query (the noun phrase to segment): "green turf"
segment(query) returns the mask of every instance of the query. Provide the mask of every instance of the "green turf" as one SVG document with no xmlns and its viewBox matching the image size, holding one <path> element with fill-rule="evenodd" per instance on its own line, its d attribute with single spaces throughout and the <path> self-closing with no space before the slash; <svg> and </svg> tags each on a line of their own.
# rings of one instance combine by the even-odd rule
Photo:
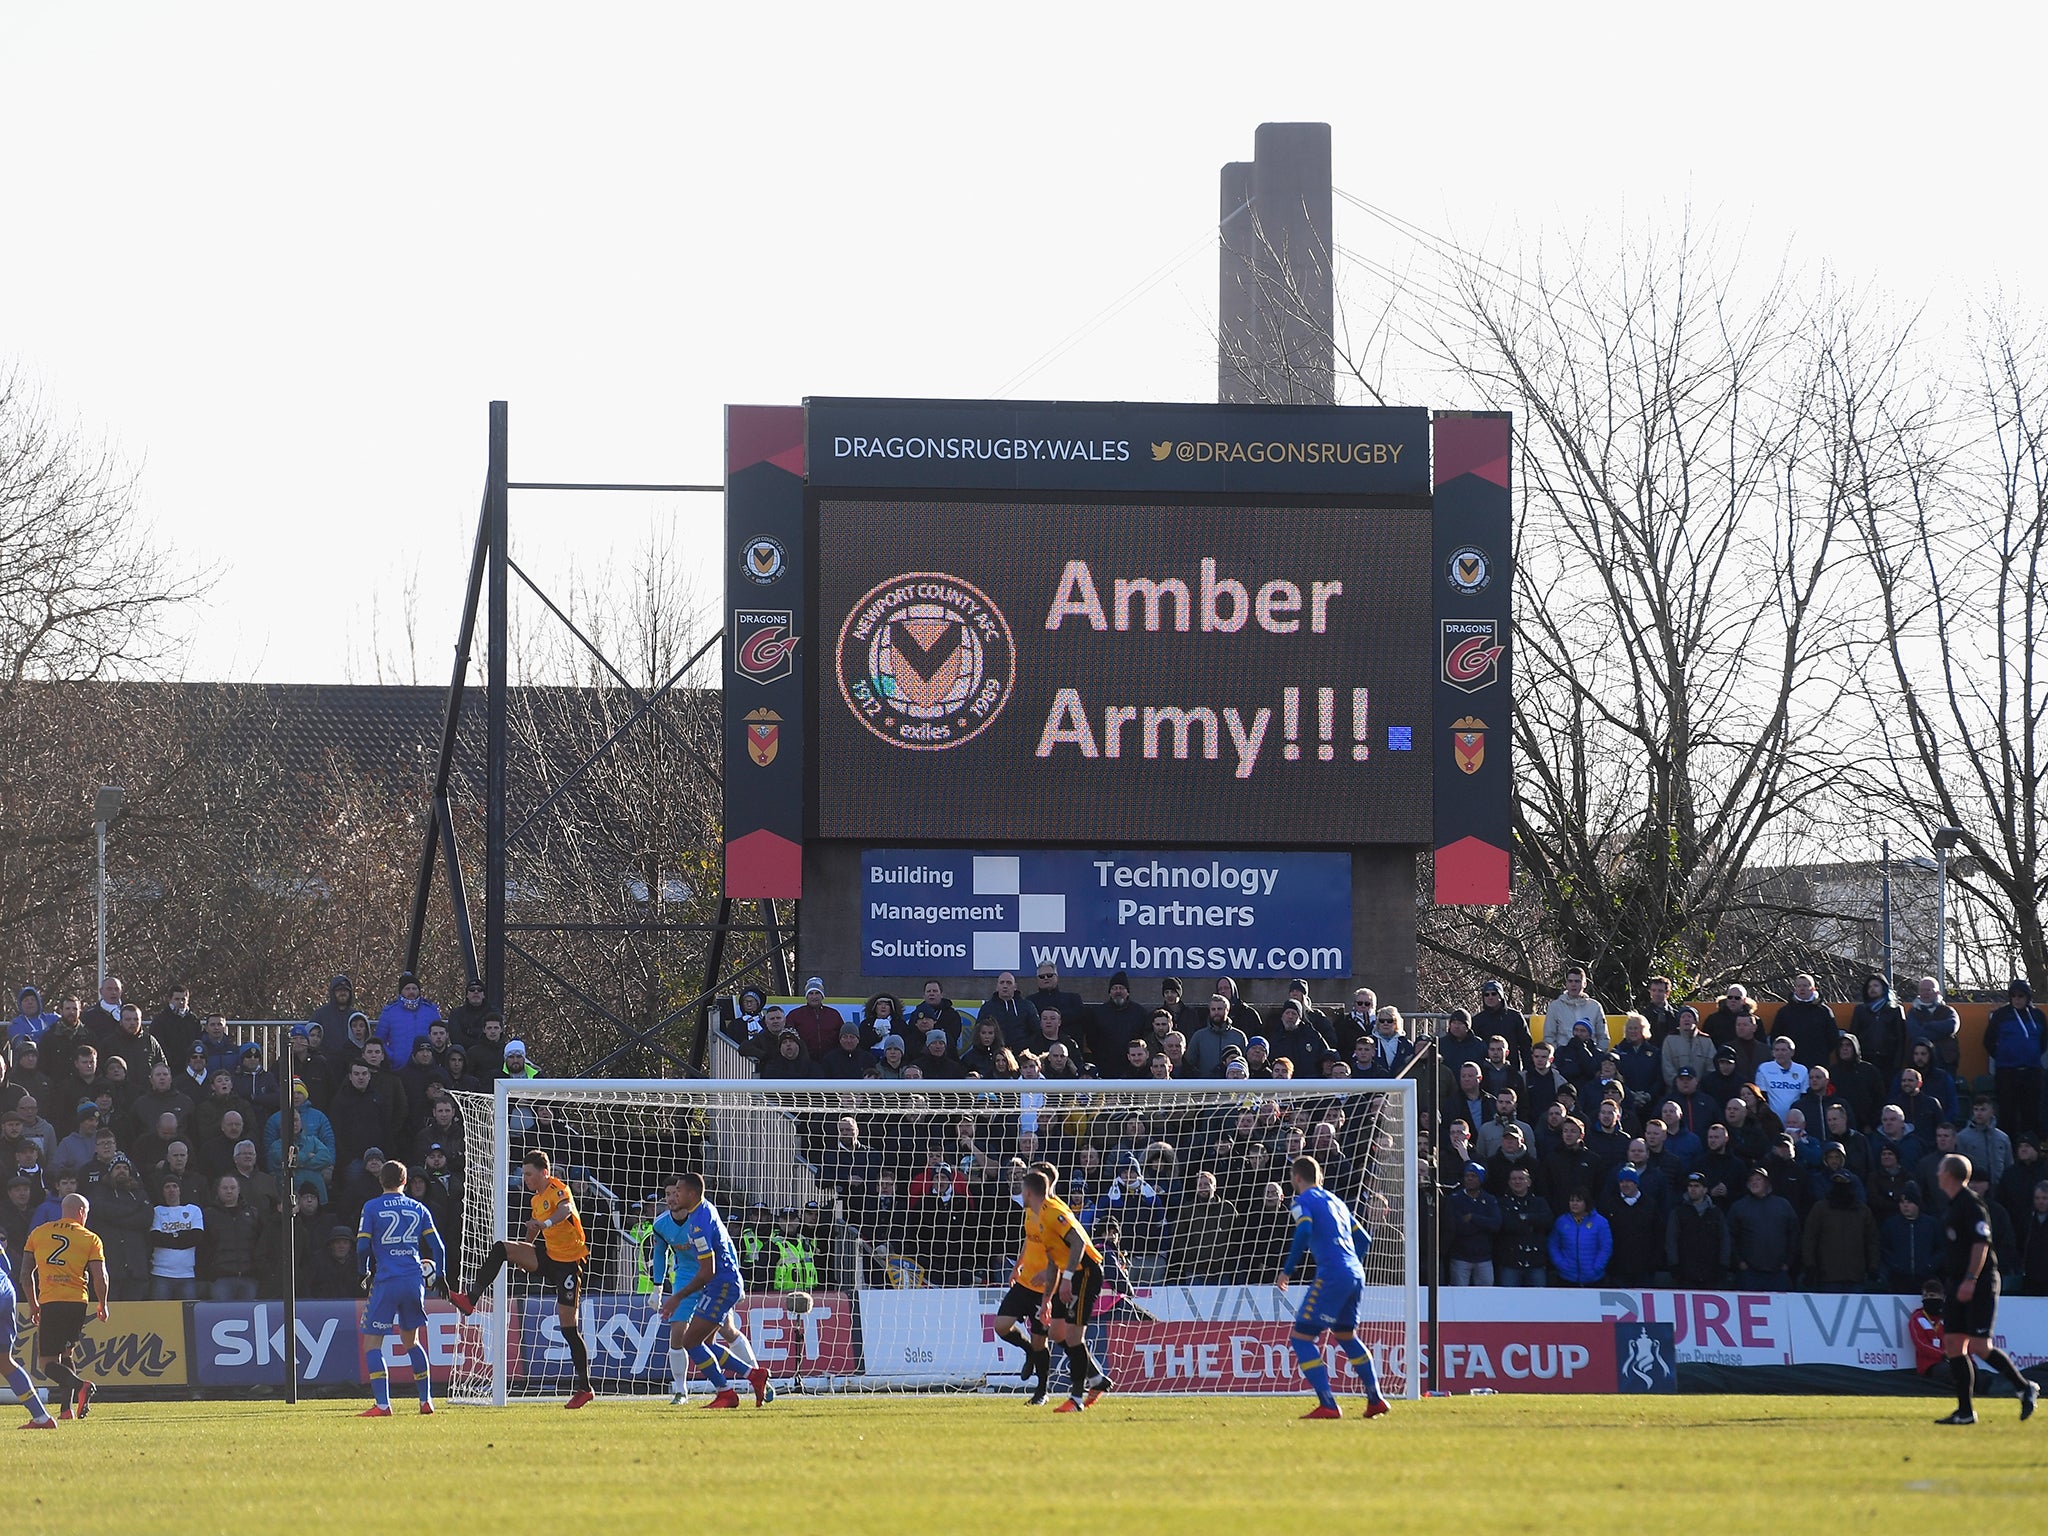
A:
<svg viewBox="0 0 2048 1536">
<path fill-rule="evenodd" d="M 984 1397 L 787 1398 L 765 1409 L 715 1413 L 648 1400 L 603 1402 L 573 1415 L 547 1404 L 497 1410 L 453 1407 L 423 1421 L 405 1404 L 392 1421 L 357 1420 L 358 1403 L 107 1404 L 53 1436 L 15 1435 L 0 1469 L 15 1530 L 181 1533 L 624 1530 L 803 1533 L 1042 1532 L 1344 1531 L 1708 1533 L 1962 1529 L 1986 1532 L 2036 1530 L 2048 1512 L 2048 1414 L 2022 1429 L 2011 1398 L 1984 1400 L 1976 1429 L 1934 1429 L 1938 1400 L 1722 1397 L 1620 1398 L 1508 1396 L 1405 1404 L 1377 1422 L 1297 1423 L 1307 1399 L 1114 1398 L 1074 1417 Z"/>
</svg>

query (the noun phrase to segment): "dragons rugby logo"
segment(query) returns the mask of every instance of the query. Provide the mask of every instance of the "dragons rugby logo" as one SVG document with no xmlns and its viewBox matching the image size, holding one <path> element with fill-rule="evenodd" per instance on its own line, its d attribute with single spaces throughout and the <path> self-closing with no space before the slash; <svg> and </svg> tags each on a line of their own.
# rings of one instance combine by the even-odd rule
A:
<svg viewBox="0 0 2048 1536">
<path fill-rule="evenodd" d="M 943 572 L 909 572 L 875 585 L 852 607 L 839 633 L 834 664 L 843 700 L 863 726 L 883 741 L 912 751 L 937 751 L 961 745 L 992 725 L 1008 701 L 1015 685 L 1015 647 L 1009 624 L 994 603 L 973 584 Z"/>
<path fill-rule="evenodd" d="M 1460 692 L 1475 693 L 1498 681 L 1498 664 L 1507 647 L 1500 637 L 1500 624 L 1496 619 L 1447 620 L 1441 620 L 1441 675 L 1444 683 Z"/>
</svg>

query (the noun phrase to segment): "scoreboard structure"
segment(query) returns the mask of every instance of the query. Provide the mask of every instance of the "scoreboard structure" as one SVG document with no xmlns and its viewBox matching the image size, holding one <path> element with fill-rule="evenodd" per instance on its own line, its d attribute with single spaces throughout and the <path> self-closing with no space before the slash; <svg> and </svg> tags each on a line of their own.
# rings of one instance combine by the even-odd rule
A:
<svg viewBox="0 0 2048 1536">
<path fill-rule="evenodd" d="M 798 965 L 869 992 L 915 986 L 931 976 L 965 997 L 997 973 L 1052 961 L 1064 976 L 1179 975 L 1195 997 L 1217 977 L 1359 979 L 1390 997 L 1412 997 L 1416 852 L 1433 849 L 1436 902 L 1497 905 L 1509 899 L 1510 418 L 1387 409 L 816 398 L 799 407 L 728 408 L 724 731 L 727 895 L 803 899 Z"/>
</svg>

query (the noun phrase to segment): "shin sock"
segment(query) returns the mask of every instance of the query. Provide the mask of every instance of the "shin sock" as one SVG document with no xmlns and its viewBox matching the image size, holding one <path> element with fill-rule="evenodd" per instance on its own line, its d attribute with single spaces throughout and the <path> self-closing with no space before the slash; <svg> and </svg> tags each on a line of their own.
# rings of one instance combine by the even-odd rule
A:
<svg viewBox="0 0 2048 1536">
<path fill-rule="evenodd" d="M 408 1350 L 408 1362 L 413 1372 L 418 1399 L 422 1404 L 431 1403 L 431 1372 L 428 1354 L 423 1344 L 416 1344 Z"/>
<path fill-rule="evenodd" d="M 587 1346 L 579 1326 L 563 1329 L 564 1338 L 570 1352 L 577 1391 L 591 1391 Z"/>
<path fill-rule="evenodd" d="M 1974 1367 L 1968 1354 L 1949 1356 L 1949 1371 L 1957 1394 L 1958 1412 L 1973 1413 L 1974 1379 Z"/>
</svg>

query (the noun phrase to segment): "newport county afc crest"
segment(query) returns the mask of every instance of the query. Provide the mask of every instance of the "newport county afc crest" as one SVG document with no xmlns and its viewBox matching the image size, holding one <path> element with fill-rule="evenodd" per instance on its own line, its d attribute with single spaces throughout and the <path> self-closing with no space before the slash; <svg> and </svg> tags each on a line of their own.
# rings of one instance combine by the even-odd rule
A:
<svg viewBox="0 0 2048 1536">
<path fill-rule="evenodd" d="M 775 760 L 779 747 L 780 714 L 770 709 L 758 708 L 748 713 L 745 718 L 747 751 L 750 758 L 757 766 L 765 767 Z"/>
<path fill-rule="evenodd" d="M 1011 630 L 1001 611 L 977 586 L 942 572 L 909 572 L 875 585 L 852 606 L 840 631 L 833 659 L 843 700 L 866 729 L 890 745 L 914 751 L 937 751 L 961 745 L 991 725 L 1008 701 L 1015 684 L 1015 648 Z"/>
<path fill-rule="evenodd" d="M 1468 775 L 1477 773 L 1484 760 L 1486 722 L 1473 716 L 1465 716 L 1452 723 L 1454 758 L 1459 769 Z"/>
</svg>

